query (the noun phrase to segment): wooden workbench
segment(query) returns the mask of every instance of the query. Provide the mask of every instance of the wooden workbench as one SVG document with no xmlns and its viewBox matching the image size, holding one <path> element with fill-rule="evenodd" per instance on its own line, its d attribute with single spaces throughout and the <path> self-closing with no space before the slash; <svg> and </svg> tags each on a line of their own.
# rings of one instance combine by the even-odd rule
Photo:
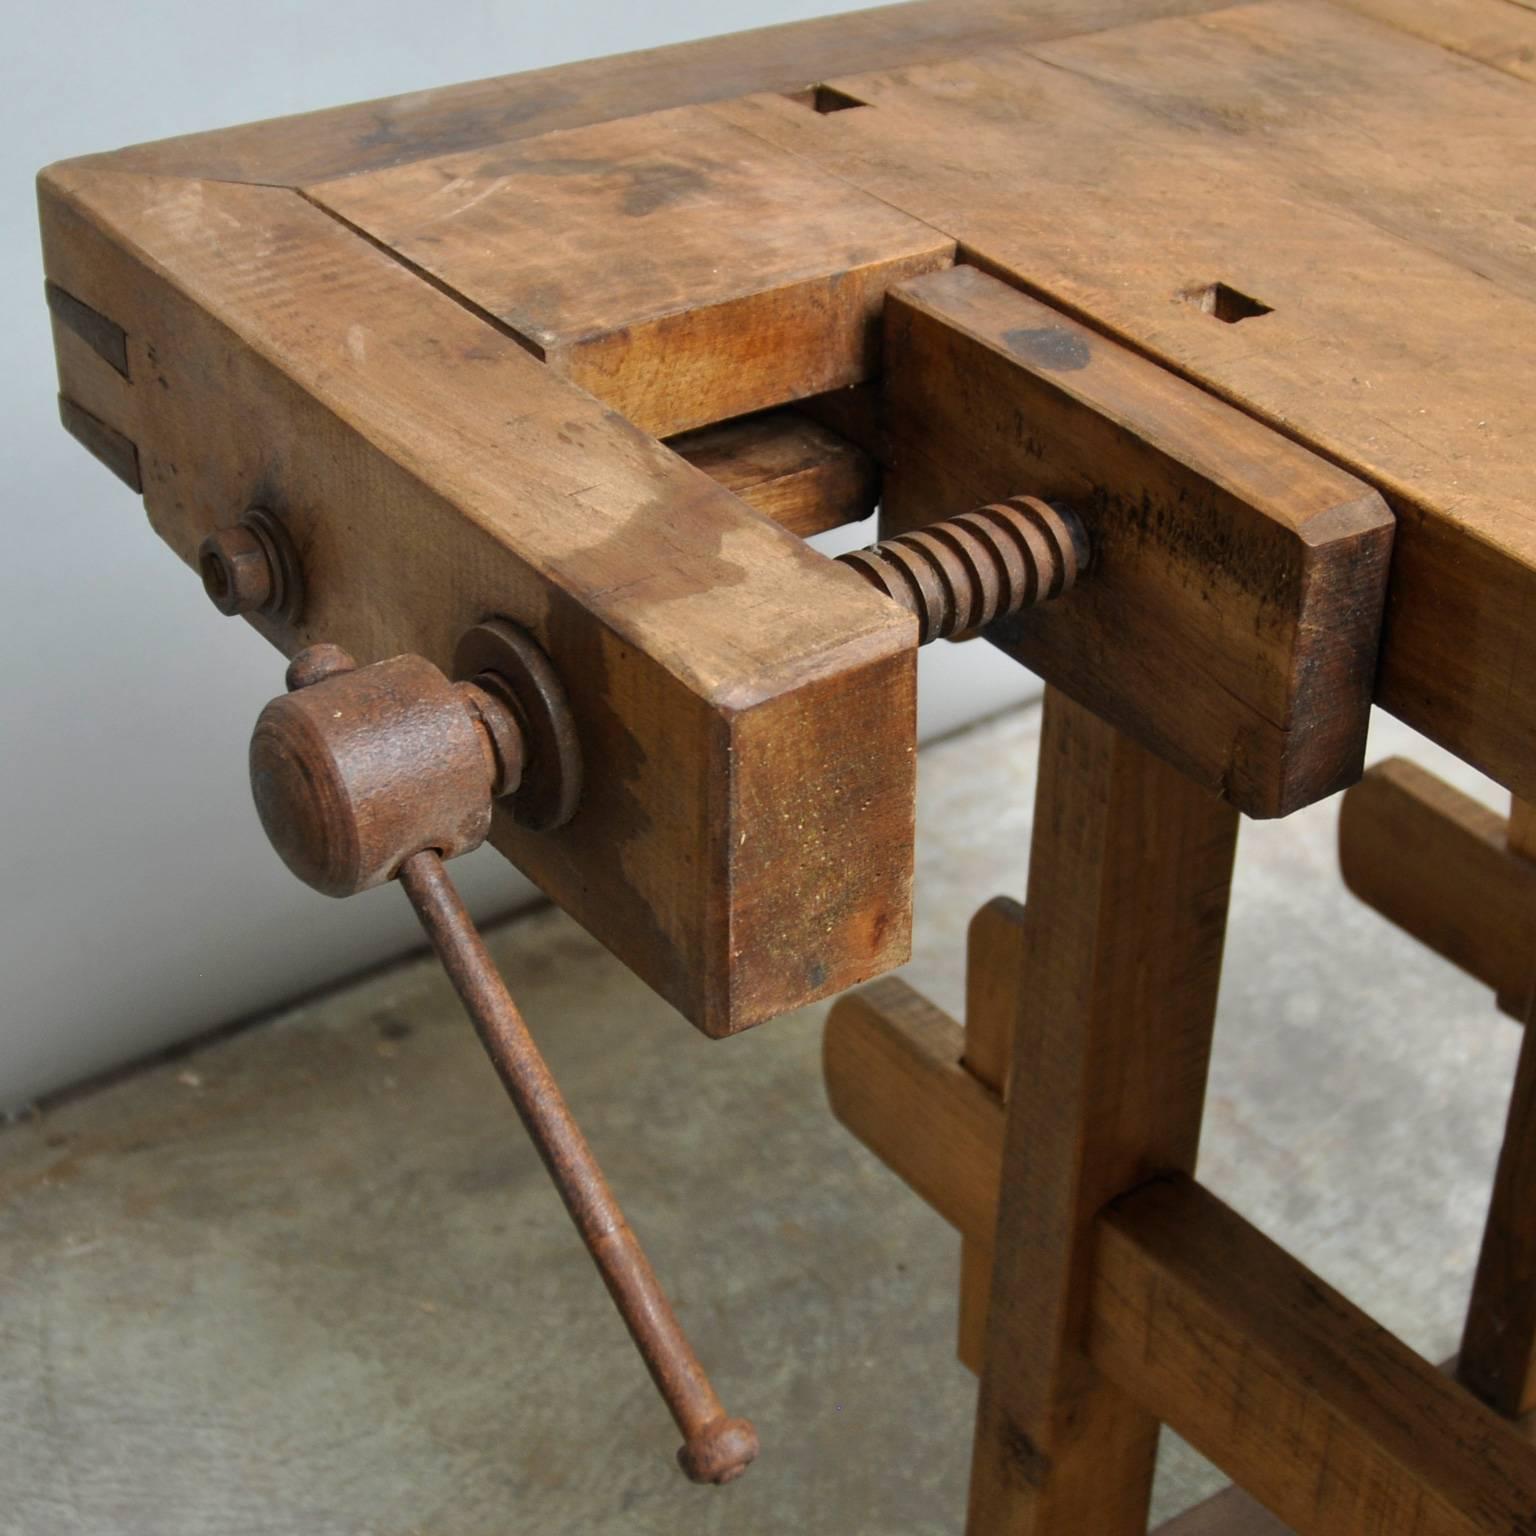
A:
<svg viewBox="0 0 1536 1536">
<path fill-rule="evenodd" d="M 1358 781 L 1373 700 L 1512 791 L 1516 819 L 1488 827 L 1401 776 L 1361 786 L 1345 866 L 1355 890 L 1495 985 L 1508 1012 L 1528 1015 L 1536 780 L 1536 519 L 1529 496 L 1536 334 L 1536 11 L 1524 0 L 924 1 L 153 144 L 52 167 L 40 183 L 65 424 L 143 496 L 156 529 L 186 559 L 243 504 L 276 505 L 303 551 L 308 607 L 252 620 L 283 649 L 332 638 L 369 657 L 410 649 L 444 663 L 460 628 L 487 613 L 516 613 L 560 666 L 591 762 L 581 817 L 550 838 L 498 821 L 496 844 L 708 1034 L 725 1035 L 889 969 L 907 953 L 914 631 L 909 616 L 799 540 L 882 505 L 892 535 L 1019 492 L 1081 501 L 1095 557 L 1081 591 L 988 632 L 1051 685 L 1028 905 L 978 916 L 964 1061 L 945 1077 L 921 1001 L 884 982 L 834 1014 L 827 1059 L 835 1109 L 899 1167 L 923 1107 L 952 1100 L 967 1157 L 912 1178 L 966 1233 L 966 1351 L 983 1372 L 971 1530 L 1124 1536 L 1143 1530 L 1156 1423 L 1171 1421 L 1303 1531 L 1536 1531 L 1536 1461 L 1471 1393 L 1422 1367 L 1192 1182 L 1238 815 L 1280 816 Z M 1522 1071 L 1462 1378 L 1510 1418 L 1536 1393 L 1536 1233 L 1526 1233 L 1536 1156 L 1520 1139 L 1536 1099 L 1536 1050 Z M 1499 939 L 1476 947 L 1464 930 L 1496 880 Z M 1451 838 L 1434 869 L 1401 862 L 1418 834 Z"/>
</svg>

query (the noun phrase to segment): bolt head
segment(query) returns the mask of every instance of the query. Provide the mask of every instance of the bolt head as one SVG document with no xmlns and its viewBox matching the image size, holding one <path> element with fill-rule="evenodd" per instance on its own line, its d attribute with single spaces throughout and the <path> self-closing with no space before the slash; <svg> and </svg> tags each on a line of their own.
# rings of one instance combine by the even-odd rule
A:
<svg viewBox="0 0 1536 1536">
<path fill-rule="evenodd" d="M 236 525 L 210 534 L 199 547 L 198 562 L 206 592 L 220 612 L 230 616 L 259 611 L 272 600 L 274 589 L 274 575 L 266 547 L 253 530 L 243 525 Z"/>
</svg>

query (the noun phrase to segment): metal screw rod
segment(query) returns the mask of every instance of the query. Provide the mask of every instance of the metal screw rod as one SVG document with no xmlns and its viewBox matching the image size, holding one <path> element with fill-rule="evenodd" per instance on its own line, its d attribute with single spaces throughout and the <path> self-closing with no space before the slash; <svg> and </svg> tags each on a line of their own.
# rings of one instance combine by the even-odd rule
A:
<svg viewBox="0 0 1536 1536">
<path fill-rule="evenodd" d="M 693 1481 L 725 1483 L 740 1475 L 758 1453 L 757 1435 L 748 1420 L 728 1418 L 551 1074 L 437 854 L 428 849 L 407 859 L 398 877 L 592 1257 L 685 1441 L 678 1453 L 679 1464 Z"/>
<path fill-rule="evenodd" d="M 919 644 L 976 630 L 1027 607 L 1056 599 L 1071 589 L 1089 558 L 1088 536 L 1073 510 L 1029 496 L 1015 496 L 837 557 L 919 619 Z"/>
</svg>

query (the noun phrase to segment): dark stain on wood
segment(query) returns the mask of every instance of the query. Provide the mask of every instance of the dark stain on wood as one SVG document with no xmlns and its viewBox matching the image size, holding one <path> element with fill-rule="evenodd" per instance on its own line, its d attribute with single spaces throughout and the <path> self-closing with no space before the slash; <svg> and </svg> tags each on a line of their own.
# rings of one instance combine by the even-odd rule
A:
<svg viewBox="0 0 1536 1536">
<path fill-rule="evenodd" d="M 1007 331 L 1002 338 L 1016 355 L 1040 368 L 1055 372 L 1076 371 L 1087 367 L 1091 359 L 1090 349 L 1083 339 L 1066 331 L 1053 328 L 1021 328 Z"/>
<path fill-rule="evenodd" d="M 1010 1417 L 1003 1422 L 1008 1470 L 1015 1475 L 1023 1486 L 1033 1489 L 1043 1488 L 1047 1483 L 1052 1470 L 1052 1458 L 1043 1451 L 1018 1423 Z"/>
</svg>

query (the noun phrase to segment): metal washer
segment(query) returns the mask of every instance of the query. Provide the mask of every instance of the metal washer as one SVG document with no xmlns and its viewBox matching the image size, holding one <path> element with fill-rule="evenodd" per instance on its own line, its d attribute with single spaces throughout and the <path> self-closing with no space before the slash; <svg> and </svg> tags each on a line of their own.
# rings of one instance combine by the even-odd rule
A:
<svg viewBox="0 0 1536 1536">
<path fill-rule="evenodd" d="M 483 620 L 465 632 L 454 649 L 453 678 L 472 682 L 510 706 L 525 732 L 527 755 L 520 787 L 501 801 L 519 825 L 538 832 L 552 830 L 566 824 L 576 812 L 583 784 L 580 747 L 565 691 L 550 661 L 531 635 L 511 620 L 497 616 Z"/>
</svg>

